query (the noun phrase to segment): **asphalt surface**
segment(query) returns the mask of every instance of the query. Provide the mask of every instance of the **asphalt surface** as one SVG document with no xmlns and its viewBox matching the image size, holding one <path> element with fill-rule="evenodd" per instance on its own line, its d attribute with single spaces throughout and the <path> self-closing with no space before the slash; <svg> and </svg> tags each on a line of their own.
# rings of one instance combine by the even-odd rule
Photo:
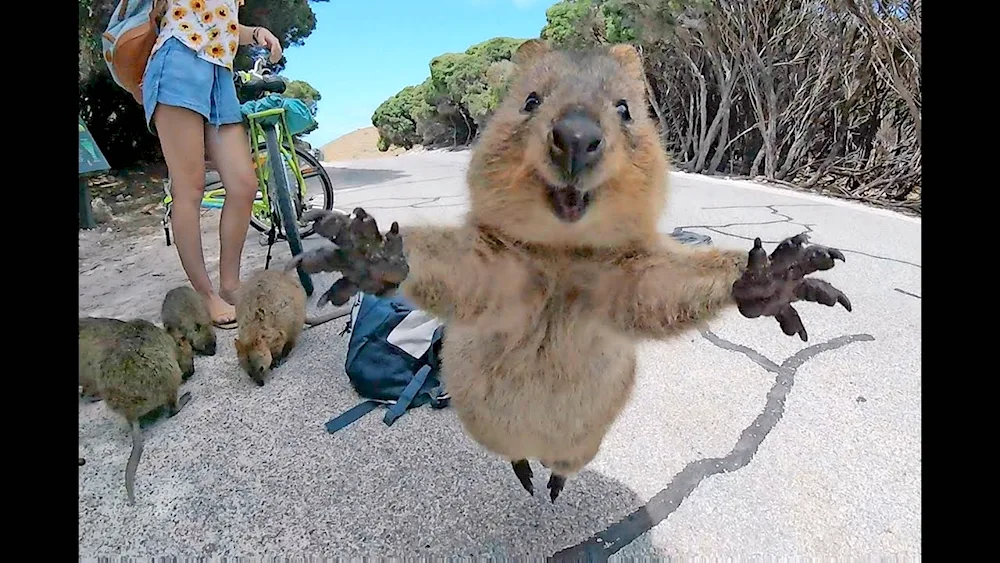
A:
<svg viewBox="0 0 1000 563">
<path fill-rule="evenodd" d="M 194 398 L 176 418 L 151 424 L 137 478 L 135 507 L 127 506 L 122 476 L 131 444 L 126 427 L 100 404 L 80 406 L 80 449 L 88 464 L 80 468 L 80 555 L 187 556 L 269 555 L 530 557 L 659 558 L 671 556 L 919 556 L 921 538 L 920 221 L 848 203 L 749 184 L 672 173 L 672 190 L 661 228 L 668 233 L 676 227 L 711 236 L 715 245 L 748 249 L 757 235 L 769 250 L 781 239 L 807 230 L 814 242 L 843 249 L 848 261 L 821 275 L 851 297 L 853 313 L 809 303 L 797 306 L 809 332 L 809 343 L 783 335 L 773 319 L 747 320 L 734 311 L 670 341 L 642 344 L 636 393 L 590 466 L 569 482 L 556 504 L 523 491 L 506 462 L 489 455 L 464 434 L 452 411 L 420 407 L 385 427 L 380 409 L 335 435 L 326 434 L 323 423 L 360 402 L 342 370 L 347 347 L 341 319 L 306 331 L 291 356 L 260 389 L 237 367 L 232 331 L 220 331 L 217 356 L 196 359 L 196 374 L 185 386 Z M 464 175 L 468 154 L 444 152 L 329 164 L 341 210 L 364 206 L 383 224 L 458 221 L 466 205 Z M 317 275 L 315 299 L 334 278 Z M 536 489 L 548 473 L 535 463 Z"/>
</svg>

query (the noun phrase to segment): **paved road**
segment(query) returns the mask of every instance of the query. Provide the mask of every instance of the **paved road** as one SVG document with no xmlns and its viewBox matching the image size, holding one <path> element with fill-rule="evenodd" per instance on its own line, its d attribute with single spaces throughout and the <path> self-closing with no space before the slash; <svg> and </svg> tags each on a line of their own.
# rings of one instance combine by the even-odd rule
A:
<svg viewBox="0 0 1000 563">
<path fill-rule="evenodd" d="M 346 347 L 339 320 L 306 332 L 294 354 L 263 389 L 256 388 L 235 364 L 231 332 L 221 332 L 218 356 L 198 359 L 198 373 L 187 385 L 195 398 L 179 416 L 149 429 L 137 486 L 137 508 L 125 506 L 121 475 L 128 454 L 129 436 L 108 413 L 94 414 L 81 431 L 81 443 L 97 443 L 94 462 L 80 469 L 81 557 L 117 553 L 152 555 L 321 554 L 347 556 L 398 554 L 505 557 L 595 554 L 614 558 L 713 555 L 919 556 L 921 487 L 920 392 L 921 249 L 919 221 L 846 203 L 745 184 L 674 173 L 669 208 L 660 225 L 665 232 L 678 226 L 710 236 L 717 245 L 748 248 L 754 235 L 772 243 L 806 230 L 816 242 L 842 248 L 848 260 L 823 276 L 850 295 L 855 312 L 804 304 L 799 307 L 811 335 L 808 345 L 782 334 L 773 319 L 747 320 L 733 310 L 701 330 L 693 330 L 669 342 L 642 345 L 638 390 L 591 465 L 569 484 L 555 505 L 523 492 L 507 464 L 483 452 L 463 434 L 452 412 L 419 408 L 387 428 L 377 411 L 336 435 L 325 434 L 322 423 L 358 402 L 342 371 Z M 466 204 L 463 179 L 467 153 L 430 153 L 330 165 L 340 209 L 364 206 L 381 222 L 458 221 Z M 539 484 L 547 473 L 536 467 Z"/>
</svg>

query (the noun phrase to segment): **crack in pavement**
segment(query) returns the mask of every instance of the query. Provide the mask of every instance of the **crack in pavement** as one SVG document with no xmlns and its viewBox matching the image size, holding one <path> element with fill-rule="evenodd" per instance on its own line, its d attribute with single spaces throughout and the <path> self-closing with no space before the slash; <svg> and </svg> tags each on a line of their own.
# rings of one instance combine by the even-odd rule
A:
<svg viewBox="0 0 1000 563">
<path fill-rule="evenodd" d="M 731 209 L 764 208 L 769 209 L 772 214 L 781 218 L 776 220 L 756 222 L 737 222 L 718 225 L 682 225 L 675 228 L 684 230 L 691 229 L 703 229 L 718 234 L 732 237 L 752 242 L 756 238 L 733 233 L 722 230 L 728 228 L 738 226 L 756 226 L 786 223 L 802 227 L 807 234 L 812 233 L 814 224 L 796 222 L 794 218 L 776 209 L 780 205 L 773 205 L 705 207 L 701 209 Z M 407 201 L 417 199 L 416 203 L 394 206 L 367 205 L 366 208 L 375 209 L 398 209 L 405 208 L 420 209 L 454 207 L 466 206 L 468 202 L 435 205 L 445 198 L 456 198 L 465 197 L 463 193 L 444 196 L 432 197 L 391 198 L 381 198 L 370 200 L 363 200 L 353 205 L 362 206 L 368 202 L 389 201 Z M 856 250 L 838 247 L 843 252 L 865 256 L 874 259 L 899 263 L 923 269 L 921 265 L 904 260 L 864 252 Z M 817 207 L 828 206 L 827 204 L 787 204 L 779 207 Z M 781 240 L 761 240 L 768 244 L 779 244 Z"/>
<path fill-rule="evenodd" d="M 770 210 L 771 214 L 779 216 L 781 220 L 758 222 L 741 222 L 718 225 L 687 225 L 678 227 L 684 229 L 697 228 L 704 229 L 719 234 L 752 242 L 756 238 L 727 232 L 720 229 L 738 226 L 746 226 L 767 225 L 781 223 L 786 223 L 803 227 L 806 233 L 812 233 L 814 224 L 799 223 L 790 216 L 778 211 L 776 207 L 794 207 L 829 206 L 825 204 L 791 204 L 785 205 L 774 204 L 770 205 L 705 207 L 701 209 L 734 209 L 765 208 Z M 861 251 L 838 247 L 841 251 L 860 255 L 875 259 L 899 263 L 922 269 L 922 265 L 900 259 L 872 254 Z M 762 242 L 770 244 L 777 244 L 782 240 L 766 240 L 762 238 Z"/>
<path fill-rule="evenodd" d="M 714 206 L 704 207 L 701 209 L 734 209 L 757 208 L 770 208 L 779 205 L 782 207 L 830 207 L 832 204 L 815 203 L 811 204 L 779 204 L 757 205 L 720 206 Z"/>
<path fill-rule="evenodd" d="M 362 190 L 393 187 L 418 183 L 425 183 L 438 182 L 444 180 L 450 180 L 463 177 L 460 175 L 456 175 L 452 175 L 429 178 L 420 178 L 409 180 L 392 180 L 380 183 L 376 183 L 364 184 L 356 186 L 348 186 L 346 189 L 361 191 Z M 369 169 L 353 169 L 356 170 L 371 170 Z"/>
<path fill-rule="evenodd" d="M 766 437 L 782 417 L 787 397 L 793 385 L 798 368 L 810 359 L 822 352 L 835 350 L 854 342 L 876 340 L 870 334 L 855 334 L 842 336 L 801 349 L 779 365 L 752 348 L 725 340 L 704 326 L 698 328 L 702 336 L 717 347 L 742 354 L 759 366 L 776 375 L 774 383 L 768 393 L 764 408 L 751 424 L 744 429 L 730 453 L 722 458 L 704 458 L 688 463 L 671 481 L 667 486 L 641 507 L 618 522 L 580 543 L 560 551 L 550 557 L 549 561 L 604 561 L 672 514 L 700 483 L 712 475 L 736 471 L 749 463 Z"/>
<path fill-rule="evenodd" d="M 466 203 L 452 204 L 433 205 L 443 199 L 448 198 L 465 197 L 461 193 L 454 195 L 450 195 L 430 197 L 423 197 L 419 196 L 400 198 L 381 198 L 369 200 L 363 200 L 353 203 L 354 207 L 362 207 L 366 209 L 401 209 L 406 208 L 419 209 L 434 208 L 453 207 L 459 205 L 463 205 Z M 368 205 L 370 203 L 384 201 L 412 201 L 419 200 L 414 203 L 392 206 Z"/>
<path fill-rule="evenodd" d="M 466 201 L 451 204 L 431 205 L 429 204 L 434 203 L 438 203 L 441 199 L 448 198 L 466 198 L 466 196 L 462 194 L 457 195 L 442 196 L 424 205 L 424 203 L 418 203 L 413 205 L 414 208 L 436 208 L 451 207 L 463 205 L 467 205 L 469 203 Z"/>
<path fill-rule="evenodd" d="M 894 291 L 913 297 L 917 299 L 922 299 L 922 297 L 921 296 L 904 290 L 899 288 L 894 288 Z"/>
<path fill-rule="evenodd" d="M 389 197 L 361 200 L 354 205 L 358 205 L 376 202 L 389 201 L 403 201 L 422 200 L 415 203 L 407 204 L 401 207 L 409 207 L 429 204 L 438 202 L 443 199 L 452 198 L 466 198 L 466 194 L 448 194 L 450 195 L 430 196 L 393 197 Z"/>
<path fill-rule="evenodd" d="M 806 233 L 813 233 L 812 224 L 808 224 L 796 222 L 792 216 L 782 213 L 776 209 L 777 205 L 763 205 L 761 206 L 730 206 L 701 208 L 704 209 L 728 209 L 751 208 L 765 208 L 770 210 L 772 215 L 776 215 L 782 218 L 778 220 L 758 222 L 740 222 L 717 225 L 686 225 L 679 228 L 701 228 L 710 230 L 716 233 L 752 241 L 756 238 L 719 231 L 715 229 L 726 228 L 736 226 L 745 226 L 766 225 L 782 223 L 786 223 L 800 226 L 804 228 Z M 777 244 L 780 240 L 771 241 L 762 239 L 762 243 Z"/>
</svg>

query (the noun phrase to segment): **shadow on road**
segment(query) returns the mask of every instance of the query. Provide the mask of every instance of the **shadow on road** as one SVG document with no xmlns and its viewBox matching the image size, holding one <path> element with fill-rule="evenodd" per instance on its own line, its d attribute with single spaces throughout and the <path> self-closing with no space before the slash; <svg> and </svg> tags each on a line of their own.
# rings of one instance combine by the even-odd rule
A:
<svg viewBox="0 0 1000 563">
<path fill-rule="evenodd" d="M 354 539 L 364 551 L 350 555 L 403 552 L 422 557 L 486 557 L 499 560 L 547 557 L 591 538 L 644 503 L 627 485 L 595 471 L 585 470 L 570 480 L 555 505 L 549 501 L 546 483 L 550 472 L 533 461 L 535 496 L 530 496 L 519 484 L 509 464 L 475 446 L 467 436 L 436 420 L 420 424 L 427 438 L 422 447 L 408 440 L 410 447 L 377 446 L 373 444 L 403 438 L 388 433 L 399 431 L 377 426 L 380 439 L 366 440 L 351 432 L 330 437 L 330 448 L 351 453 L 331 462 L 330 475 L 341 475 L 334 486 L 321 486 L 299 492 L 315 506 L 330 507 L 328 517 L 352 523 Z M 645 533 L 627 546 L 622 555 L 656 559 L 661 557 Z M 445 413 L 422 413 L 431 418 Z"/>
<path fill-rule="evenodd" d="M 387 182 L 396 179 L 409 176 L 409 174 L 398 170 L 382 169 L 357 169 L 337 167 L 327 167 L 326 169 L 331 179 L 335 190 L 340 189 L 359 187 Z"/>
</svg>

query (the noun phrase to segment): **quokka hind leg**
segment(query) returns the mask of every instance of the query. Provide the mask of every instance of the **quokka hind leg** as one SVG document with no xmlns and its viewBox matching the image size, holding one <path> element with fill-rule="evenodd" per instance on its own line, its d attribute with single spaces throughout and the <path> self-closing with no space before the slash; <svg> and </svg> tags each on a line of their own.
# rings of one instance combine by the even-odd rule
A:
<svg viewBox="0 0 1000 563">
<path fill-rule="evenodd" d="M 565 486 L 567 478 L 562 475 L 560 475 L 553 471 L 547 484 L 547 488 L 549 489 L 551 501 L 553 504 Z"/>
<path fill-rule="evenodd" d="M 182 409 L 191 399 L 191 392 L 186 392 L 178 395 L 171 405 L 168 405 L 168 417 L 173 417 L 179 413 Z"/>
<path fill-rule="evenodd" d="M 541 460 L 544 467 L 550 469 L 551 473 L 547 485 L 550 495 L 550 499 L 553 503 L 563 490 L 569 477 L 576 474 L 592 460 L 596 455 L 600 445 L 600 442 L 589 444 L 586 448 L 578 451 L 582 453 L 569 460 Z"/>
<path fill-rule="evenodd" d="M 533 472 L 527 459 L 511 461 L 513 470 L 523 488 L 531 495 L 534 496 L 534 488 L 532 480 L 533 476 Z"/>
<path fill-rule="evenodd" d="M 541 462 L 543 466 L 551 471 L 550 477 L 547 483 L 550 499 L 553 503 L 563 490 L 568 479 L 568 475 L 572 473 L 573 464 L 562 461 L 550 461 L 546 460 Z"/>
</svg>

